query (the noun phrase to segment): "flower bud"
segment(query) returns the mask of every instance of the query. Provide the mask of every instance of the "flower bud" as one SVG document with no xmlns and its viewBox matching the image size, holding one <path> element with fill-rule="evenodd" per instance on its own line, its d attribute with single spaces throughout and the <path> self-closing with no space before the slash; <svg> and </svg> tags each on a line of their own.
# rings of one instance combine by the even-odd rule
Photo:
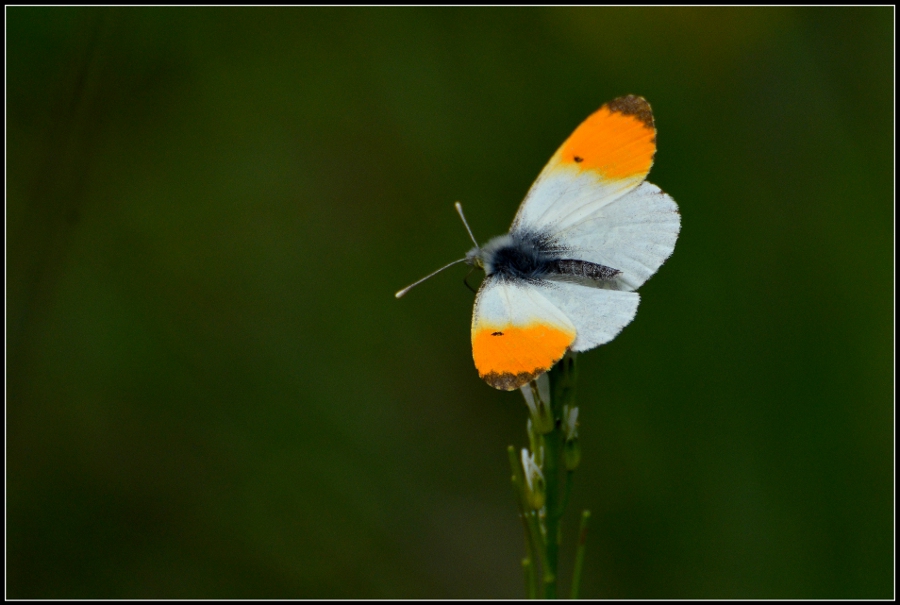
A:
<svg viewBox="0 0 900 605">
<path fill-rule="evenodd" d="M 546 498 L 545 484 L 543 474 L 539 466 L 535 463 L 533 454 L 529 454 L 527 449 L 522 448 L 521 457 L 524 475 L 526 481 L 525 490 L 526 500 L 531 507 L 535 510 L 540 510 L 544 505 Z"/>
<path fill-rule="evenodd" d="M 539 468 L 543 468 L 544 452 L 544 439 L 542 434 L 535 431 L 531 417 L 526 422 L 527 431 L 529 439 L 530 451 L 533 452 L 532 457 L 533 461 Z"/>
<path fill-rule="evenodd" d="M 576 439 L 578 435 L 577 434 L 579 408 L 575 407 L 565 406 L 563 410 L 563 430 L 566 440 Z"/>
<path fill-rule="evenodd" d="M 574 440 L 567 440 L 564 445 L 564 460 L 567 471 L 574 471 L 580 463 L 581 454 L 579 441 L 577 438 Z"/>
<path fill-rule="evenodd" d="M 581 455 L 577 429 L 578 408 L 566 406 L 563 411 L 563 431 L 565 436 L 564 449 L 564 460 L 567 471 L 574 471 L 579 465 Z"/>
<path fill-rule="evenodd" d="M 550 405 L 550 397 L 549 378 L 546 373 L 534 380 L 519 388 L 530 410 L 535 430 L 542 435 L 551 432 L 554 428 L 554 421 Z"/>
</svg>

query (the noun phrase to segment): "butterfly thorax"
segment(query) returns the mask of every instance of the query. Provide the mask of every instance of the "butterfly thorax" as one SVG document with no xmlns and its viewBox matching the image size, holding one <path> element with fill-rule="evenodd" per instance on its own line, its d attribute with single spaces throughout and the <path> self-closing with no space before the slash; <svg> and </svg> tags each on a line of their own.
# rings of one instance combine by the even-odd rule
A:
<svg viewBox="0 0 900 605">
<path fill-rule="evenodd" d="M 511 233 L 493 238 L 480 250 L 480 258 L 487 276 L 497 275 L 510 278 L 517 278 L 531 281 L 543 278 L 551 271 L 551 264 L 558 256 L 554 254 L 555 247 L 547 238 L 532 234 L 525 234 Z"/>
</svg>

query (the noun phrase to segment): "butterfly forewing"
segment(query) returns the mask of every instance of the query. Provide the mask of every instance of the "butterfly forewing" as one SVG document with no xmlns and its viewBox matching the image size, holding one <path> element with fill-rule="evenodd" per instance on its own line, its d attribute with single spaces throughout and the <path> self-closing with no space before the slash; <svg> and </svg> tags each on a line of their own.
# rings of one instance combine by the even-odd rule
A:
<svg viewBox="0 0 900 605">
<path fill-rule="evenodd" d="M 641 97 L 630 95 L 613 100 L 604 105 L 581 124 L 555 153 L 538 177 L 522 203 L 514 220 L 511 231 L 545 229 L 558 225 L 562 228 L 578 220 L 581 213 L 589 212 L 599 204 L 607 203 L 633 189 L 645 179 L 652 165 L 656 147 L 656 132 L 649 104 Z"/>
<path fill-rule="evenodd" d="M 606 266 L 622 272 L 602 288 L 634 291 L 655 272 L 672 252 L 680 229 L 680 218 L 675 201 L 657 187 L 644 181 L 652 165 L 656 147 L 656 132 L 650 106 L 642 97 L 625 96 L 608 103 L 582 123 L 553 156 L 532 187 L 519 209 L 511 232 L 538 232 L 565 252 L 567 257 Z"/>
</svg>

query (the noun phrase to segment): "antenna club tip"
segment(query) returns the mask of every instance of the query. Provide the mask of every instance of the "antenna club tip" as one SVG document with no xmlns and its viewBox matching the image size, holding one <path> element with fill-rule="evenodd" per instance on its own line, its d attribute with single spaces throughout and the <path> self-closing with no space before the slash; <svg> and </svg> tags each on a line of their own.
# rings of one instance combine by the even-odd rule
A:
<svg viewBox="0 0 900 605">
<path fill-rule="evenodd" d="M 458 210 L 462 209 L 461 208 L 461 203 L 458 201 L 457 201 L 454 203 L 454 207 Z"/>
<path fill-rule="evenodd" d="M 403 290 L 401 290 L 395 293 L 395 298 L 399 299 L 400 298 L 405 294 L 405 289 Z"/>
</svg>

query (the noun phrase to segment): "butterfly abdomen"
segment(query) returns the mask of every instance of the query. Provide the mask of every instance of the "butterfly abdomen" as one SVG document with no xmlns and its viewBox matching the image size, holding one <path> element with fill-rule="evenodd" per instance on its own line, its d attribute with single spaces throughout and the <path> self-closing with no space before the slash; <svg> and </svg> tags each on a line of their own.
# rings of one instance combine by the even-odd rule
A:
<svg viewBox="0 0 900 605">
<path fill-rule="evenodd" d="M 604 265 L 581 260 L 567 259 L 559 259 L 552 262 L 552 269 L 555 274 L 576 277 L 599 281 L 608 281 L 613 279 L 622 272 L 621 271 Z"/>
</svg>

